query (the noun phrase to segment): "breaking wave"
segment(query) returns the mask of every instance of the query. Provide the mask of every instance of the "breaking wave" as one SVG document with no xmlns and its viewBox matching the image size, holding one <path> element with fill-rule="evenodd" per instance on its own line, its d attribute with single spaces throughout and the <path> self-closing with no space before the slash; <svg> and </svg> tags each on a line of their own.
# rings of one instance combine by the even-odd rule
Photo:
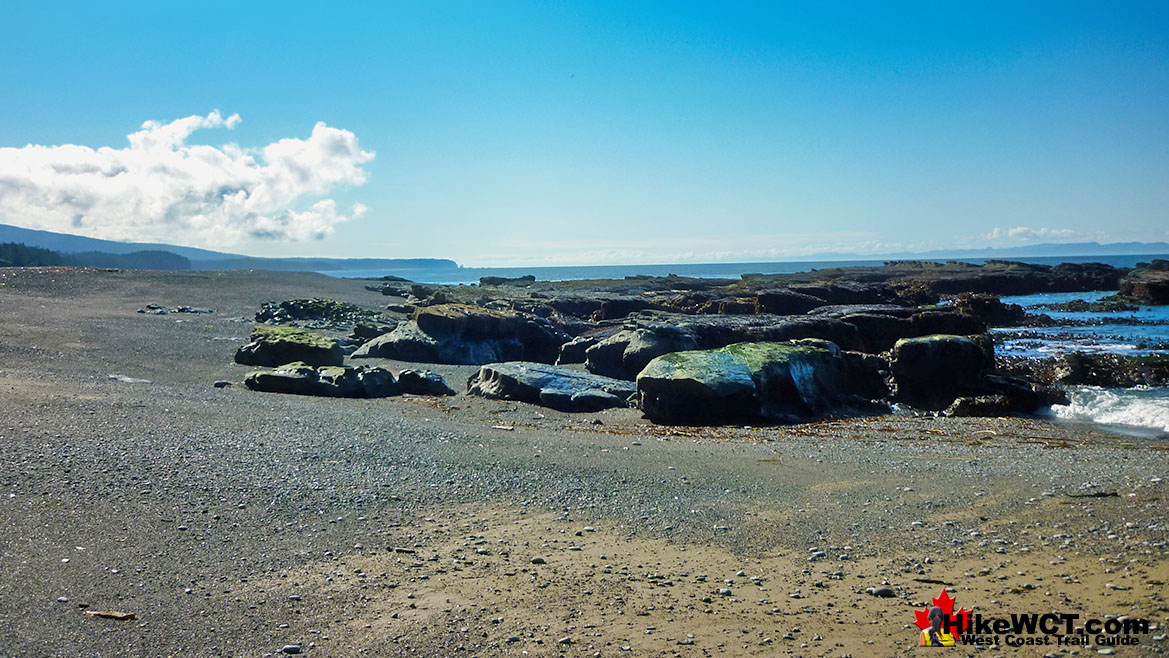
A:
<svg viewBox="0 0 1169 658">
<path fill-rule="evenodd" d="M 1169 433 L 1169 387 L 1139 387 L 1127 389 L 1113 389 L 1090 386 L 1079 386 L 1066 389 L 1071 404 L 1053 406 L 1052 411 L 1058 418 L 1119 426 L 1125 426 Z"/>
</svg>

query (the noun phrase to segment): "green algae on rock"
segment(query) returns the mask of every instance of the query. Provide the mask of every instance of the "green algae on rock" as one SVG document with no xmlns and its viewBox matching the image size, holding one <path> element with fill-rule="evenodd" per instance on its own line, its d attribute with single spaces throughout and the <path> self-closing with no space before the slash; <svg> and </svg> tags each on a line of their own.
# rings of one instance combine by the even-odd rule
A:
<svg viewBox="0 0 1169 658">
<path fill-rule="evenodd" d="M 312 366 L 339 366 L 343 364 L 344 354 L 338 341 L 333 338 L 291 327 L 257 326 L 253 330 L 248 344 L 239 348 L 235 355 L 235 361 L 245 365 L 278 366 L 300 361 Z"/>
<path fill-rule="evenodd" d="M 757 418 L 778 422 L 795 422 L 833 415 L 848 415 L 873 408 L 872 396 L 866 396 L 857 383 L 872 379 L 853 375 L 853 371 L 874 367 L 871 362 L 848 358 L 831 342 L 813 339 L 782 343 L 772 342 L 738 343 L 715 349 L 675 352 L 653 358 L 637 377 L 638 403 L 650 421 L 670 423 L 704 423 Z"/>
</svg>

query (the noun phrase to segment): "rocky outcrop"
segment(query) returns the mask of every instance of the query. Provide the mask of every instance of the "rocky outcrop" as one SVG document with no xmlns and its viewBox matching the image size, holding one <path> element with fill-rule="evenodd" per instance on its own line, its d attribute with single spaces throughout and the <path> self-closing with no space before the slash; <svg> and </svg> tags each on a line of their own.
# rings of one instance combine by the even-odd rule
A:
<svg viewBox="0 0 1169 658">
<path fill-rule="evenodd" d="M 1035 317 L 1027 313 L 1022 306 L 1015 304 L 1005 304 L 996 296 L 983 293 L 963 293 L 956 296 L 953 301 L 953 308 L 961 314 L 975 318 L 980 322 L 989 327 L 1010 327 L 1029 326 L 1034 324 Z"/>
<path fill-rule="evenodd" d="M 902 300 L 895 288 L 887 283 L 871 283 L 856 281 L 841 281 L 829 283 L 794 285 L 789 288 L 790 291 L 824 300 L 826 304 L 835 305 L 874 304 L 901 304 Z"/>
<path fill-rule="evenodd" d="M 277 324 L 298 321 L 307 321 L 334 326 L 349 325 L 378 318 L 380 312 L 362 308 L 356 305 L 327 299 L 312 298 L 288 300 L 277 303 L 273 302 L 264 303 L 254 317 L 256 321 Z"/>
<path fill-rule="evenodd" d="M 1074 292 L 1096 290 L 1116 290 L 1125 270 L 1098 263 L 1067 263 L 1051 266 L 1008 261 L 991 260 L 982 266 L 960 263 L 943 264 L 915 261 L 895 263 L 891 270 L 901 269 L 903 273 L 887 280 L 890 284 L 899 287 L 919 287 L 937 294 L 986 293 L 1005 296 L 1030 294 L 1042 292 Z"/>
<path fill-rule="evenodd" d="M 380 368 L 337 366 L 325 366 L 316 368 L 304 362 L 294 362 L 282 365 L 271 371 L 258 371 L 247 374 L 244 383 L 249 389 L 258 391 L 331 397 L 362 398 L 376 398 L 392 396 L 402 392 L 391 371 Z"/>
<path fill-rule="evenodd" d="M 560 346 L 570 338 L 541 318 L 505 311 L 460 304 L 444 304 L 416 309 L 410 321 L 401 324 L 392 331 L 364 344 L 353 354 L 354 358 L 385 358 L 417 362 L 474 365 L 513 360 L 524 360 L 551 363 L 557 358 Z"/>
<path fill-rule="evenodd" d="M 638 405 L 653 422 L 703 424 L 759 419 L 774 422 L 795 422 L 828 416 L 838 416 L 878 408 L 872 400 L 871 391 L 862 390 L 857 383 L 880 377 L 873 363 L 864 359 L 847 360 L 837 346 L 827 341 L 808 340 L 785 342 L 736 343 L 716 349 L 675 352 L 654 358 L 637 376 Z M 874 368 L 868 377 L 855 371 Z"/>
<path fill-rule="evenodd" d="M 245 365 L 268 366 L 277 366 L 294 362 L 303 362 L 311 366 L 340 365 L 344 362 L 344 355 L 338 340 L 329 337 L 290 327 L 257 326 L 253 329 L 249 343 L 239 348 L 235 355 L 235 361 Z"/>
<path fill-rule="evenodd" d="M 976 318 L 954 312 L 930 310 L 921 311 L 914 309 L 911 314 L 907 314 L 900 308 L 894 315 L 878 312 L 861 313 L 842 316 L 841 320 L 856 327 L 865 352 L 876 353 L 891 349 L 899 339 L 927 336 L 936 334 L 973 335 L 985 333 L 986 327 Z"/>
<path fill-rule="evenodd" d="M 1131 355 L 1074 352 L 1056 358 L 1046 359 L 1011 358 L 1000 359 L 996 365 L 1003 374 L 1012 375 L 1047 384 L 1082 385 L 1098 386 L 1108 388 L 1127 388 L 1135 386 L 1169 386 L 1169 355 L 1162 353 Z"/>
<path fill-rule="evenodd" d="M 522 401 L 568 412 L 588 412 L 627 405 L 637 389 L 632 383 L 545 364 L 528 362 L 509 362 L 484 365 L 468 382 L 468 392 L 488 398 Z"/>
<path fill-rule="evenodd" d="M 1156 259 L 1149 263 L 1139 263 L 1137 269 L 1119 283 L 1119 296 L 1127 300 L 1143 304 L 1154 305 L 1169 305 L 1169 260 Z"/>
<path fill-rule="evenodd" d="M 518 277 L 505 277 L 491 276 L 481 277 L 479 281 L 479 286 L 509 286 L 526 287 L 532 285 L 536 280 L 535 275 L 525 275 Z"/>
<path fill-rule="evenodd" d="M 660 315 L 650 319 L 639 319 L 629 322 L 622 330 L 586 349 L 586 367 L 590 372 L 616 378 L 632 380 L 653 358 L 673 352 L 692 350 L 714 349 L 741 342 L 783 341 L 804 338 L 821 338 L 846 348 L 860 347 L 860 339 L 855 327 L 837 319 L 767 315 L 729 316 L 725 315 L 705 316 Z"/>
</svg>

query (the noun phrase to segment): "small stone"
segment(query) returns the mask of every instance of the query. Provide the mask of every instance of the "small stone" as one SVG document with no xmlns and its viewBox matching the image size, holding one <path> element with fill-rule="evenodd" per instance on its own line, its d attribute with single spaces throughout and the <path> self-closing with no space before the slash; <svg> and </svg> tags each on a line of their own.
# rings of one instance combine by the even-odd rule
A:
<svg viewBox="0 0 1169 658">
<path fill-rule="evenodd" d="M 570 637 L 564 637 L 558 640 L 558 644 L 563 645 L 569 645 L 573 644 L 573 639 Z"/>
<path fill-rule="evenodd" d="M 875 587 L 873 588 L 869 588 L 867 591 L 874 596 L 882 598 L 893 598 L 895 594 L 894 590 L 889 587 Z"/>
<path fill-rule="evenodd" d="M 718 594 L 721 596 L 726 596 L 728 597 L 732 595 L 732 589 L 723 587 L 718 590 Z"/>
<path fill-rule="evenodd" d="M 57 599 L 57 602 L 62 603 L 68 602 L 68 598 L 64 596 L 62 596 Z"/>
<path fill-rule="evenodd" d="M 234 384 L 232 382 L 224 380 L 218 380 L 213 383 L 214 388 L 225 388 L 230 387 Z"/>
<path fill-rule="evenodd" d="M 288 600 L 293 601 L 300 601 L 302 596 L 295 594 L 288 596 Z"/>
<path fill-rule="evenodd" d="M 546 559 L 542 557 L 535 557 L 530 560 L 531 564 L 540 565 L 546 564 Z"/>
<path fill-rule="evenodd" d="M 280 651 L 286 654 L 300 654 L 302 650 L 301 646 L 297 644 L 290 644 L 282 647 Z"/>
</svg>

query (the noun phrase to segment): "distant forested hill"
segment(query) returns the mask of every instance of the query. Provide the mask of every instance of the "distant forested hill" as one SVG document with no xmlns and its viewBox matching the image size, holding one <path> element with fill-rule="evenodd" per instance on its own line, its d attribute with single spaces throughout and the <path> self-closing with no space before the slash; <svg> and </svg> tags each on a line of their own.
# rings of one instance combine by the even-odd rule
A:
<svg viewBox="0 0 1169 658">
<path fill-rule="evenodd" d="M 23 244 L 13 243 L 0 243 L 0 267 L 62 266 L 70 264 L 62 254 L 48 249 L 27 246 Z"/>
<path fill-rule="evenodd" d="M 123 254 L 115 254 L 100 252 L 85 252 L 73 254 L 64 254 L 48 249 L 16 243 L 0 243 L 0 266 L 17 267 L 52 266 L 80 266 L 143 270 L 191 270 L 191 264 L 187 258 L 165 251 L 142 251 Z"/>
<path fill-rule="evenodd" d="M 257 269 L 291 271 L 362 270 L 456 269 L 459 265 L 450 259 L 430 258 L 386 259 L 378 258 L 275 258 L 255 257 L 168 244 L 119 242 L 0 224 L 0 241 L 10 242 L 50 249 L 68 255 L 89 252 L 119 255 L 146 252 L 165 252 L 177 255 L 189 260 L 187 268 L 153 266 L 159 269 L 190 269 L 209 270 L 232 269 Z M 92 264 L 96 266 L 138 268 L 128 264 Z"/>
</svg>

